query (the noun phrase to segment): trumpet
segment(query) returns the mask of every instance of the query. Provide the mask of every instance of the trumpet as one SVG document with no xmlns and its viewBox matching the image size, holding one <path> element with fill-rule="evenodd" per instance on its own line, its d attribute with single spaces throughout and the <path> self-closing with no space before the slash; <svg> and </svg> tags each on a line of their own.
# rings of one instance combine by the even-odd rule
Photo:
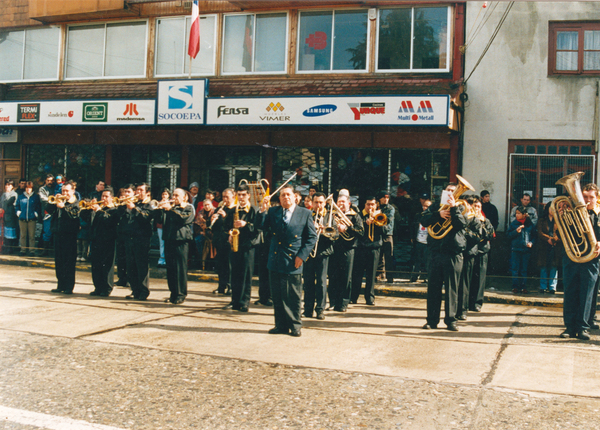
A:
<svg viewBox="0 0 600 430">
<path fill-rule="evenodd" d="M 149 203 L 150 207 L 154 210 L 159 209 L 165 209 L 164 206 L 165 205 L 168 203 L 170 204 L 174 202 L 176 200 L 172 199 L 170 200 L 163 200 L 159 201 L 155 200 L 151 200 Z"/>
<path fill-rule="evenodd" d="M 79 203 L 79 208 L 82 210 L 93 210 L 93 205 L 98 205 L 102 210 L 110 205 L 107 204 L 103 201 L 96 201 L 96 199 L 92 199 L 94 200 L 81 200 Z"/>
<path fill-rule="evenodd" d="M 113 200 L 113 202 L 115 206 L 120 206 L 125 205 L 131 202 L 132 203 L 136 203 L 140 200 L 138 198 L 135 194 L 134 196 L 127 197 L 123 197 L 117 198 L 116 196 Z"/>
<path fill-rule="evenodd" d="M 59 202 L 67 202 L 69 199 L 69 197 L 61 194 L 54 196 L 49 196 L 48 199 L 48 203 L 51 204 L 56 204 Z"/>
</svg>

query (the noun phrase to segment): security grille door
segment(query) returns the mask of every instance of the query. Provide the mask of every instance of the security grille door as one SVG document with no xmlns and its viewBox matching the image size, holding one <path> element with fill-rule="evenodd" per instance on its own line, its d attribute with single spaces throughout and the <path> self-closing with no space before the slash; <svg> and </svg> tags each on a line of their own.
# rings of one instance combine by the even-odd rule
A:
<svg viewBox="0 0 600 430">
<path fill-rule="evenodd" d="M 595 155 L 538 155 L 510 154 L 509 200 L 507 207 L 507 221 L 511 208 L 515 205 L 520 204 L 520 198 L 523 193 L 529 193 L 532 197 L 532 206 L 540 212 L 546 203 L 551 202 L 555 197 L 564 193 L 563 187 L 555 184 L 557 180 L 569 174 L 580 171 L 585 173 L 581 180 L 581 185 L 596 182 L 595 173 L 596 159 Z"/>
</svg>

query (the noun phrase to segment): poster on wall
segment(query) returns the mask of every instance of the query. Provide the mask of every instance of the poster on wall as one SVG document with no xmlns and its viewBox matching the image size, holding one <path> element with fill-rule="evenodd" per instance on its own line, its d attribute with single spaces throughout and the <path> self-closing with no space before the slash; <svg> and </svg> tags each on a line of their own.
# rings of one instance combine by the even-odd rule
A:
<svg viewBox="0 0 600 430">
<path fill-rule="evenodd" d="M 179 125 L 183 124 L 192 125 L 203 125 L 205 117 L 205 102 L 207 86 L 205 79 L 191 80 L 188 79 L 184 80 L 178 80 L 158 81 L 158 87 L 157 124 Z"/>
</svg>

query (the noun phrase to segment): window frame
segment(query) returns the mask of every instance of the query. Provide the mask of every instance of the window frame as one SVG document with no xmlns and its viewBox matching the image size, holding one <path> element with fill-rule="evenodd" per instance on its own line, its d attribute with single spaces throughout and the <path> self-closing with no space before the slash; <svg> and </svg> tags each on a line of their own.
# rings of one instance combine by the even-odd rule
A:
<svg viewBox="0 0 600 430">
<path fill-rule="evenodd" d="M 23 46 L 21 60 L 21 78 L 16 80 L 0 80 L 0 83 L 30 82 L 52 82 L 60 80 L 61 54 L 62 34 L 62 30 L 61 26 L 55 26 L 51 25 L 47 26 L 33 28 L 17 29 L 12 30 L 8 29 L 1 33 L 22 32 L 23 34 Z M 34 31 L 49 28 L 55 28 L 58 27 L 57 59 L 56 75 L 52 78 L 44 78 L 24 79 L 25 72 L 26 38 L 26 33 L 29 31 Z"/>
<path fill-rule="evenodd" d="M 586 30 L 600 31 L 600 21 L 550 21 L 548 35 L 549 35 L 548 52 L 548 76 L 575 75 L 600 75 L 600 70 L 593 70 L 587 71 L 583 70 L 584 58 L 584 34 Z M 570 31 L 574 31 L 578 32 L 578 47 L 577 51 L 578 57 L 577 70 L 570 71 L 568 70 L 556 70 L 557 48 L 557 35 L 559 31 L 561 32 Z"/>
<path fill-rule="evenodd" d="M 379 7 L 377 11 L 375 50 L 374 54 L 375 56 L 374 69 L 375 73 L 417 73 L 421 74 L 426 73 L 450 73 L 452 69 L 452 42 L 454 39 L 454 23 L 453 18 L 454 10 L 453 6 L 440 4 L 441 5 L 424 5 L 401 7 Z M 412 69 L 414 58 L 414 9 L 417 8 L 421 9 L 426 8 L 440 8 L 447 7 L 447 29 L 448 33 L 446 43 L 446 69 Z M 410 69 L 378 69 L 379 60 L 380 28 L 381 14 L 383 10 L 390 10 L 393 9 L 411 9 L 411 42 Z"/>
<path fill-rule="evenodd" d="M 302 10 L 298 12 L 296 49 L 295 66 L 295 74 L 360 74 L 369 73 L 369 68 L 371 56 L 371 40 L 372 20 L 368 18 L 368 9 L 360 8 L 354 8 L 350 9 L 312 9 Z M 330 70 L 300 70 L 299 67 L 300 45 L 301 47 L 300 38 L 301 19 L 302 13 L 319 12 L 333 12 L 332 27 L 332 41 L 335 37 L 335 12 L 341 12 L 364 11 L 367 13 L 367 21 L 366 38 L 367 42 L 366 47 L 366 61 L 364 70 L 353 70 L 333 69 L 334 49 L 331 49 L 330 62 Z"/>
<path fill-rule="evenodd" d="M 83 24 L 67 25 L 66 28 L 64 56 L 64 63 L 63 72 L 65 81 L 91 80 L 138 79 L 146 78 L 148 62 L 148 49 L 149 27 L 149 19 L 141 19 L 139 20 L 111 21 L 87 23 Z M 145 22 L 144 62 L 143 73 L 140 75 L 129 75 L 105 76 L 106 62 L 107 27 L 112 24 L 117 24 L 138 23 L 141 22 Z M 102 58 L 102 76 L 86 77 L 68 77 L 67 75 L 69 43 L 69 30 L 72 28 L 89 27 L 97 26 L 100 25 L 104 25 L 103 55 Z"/>
<path fill-rule="evenodd" d="M 155 22 L 156 34 L 154 39 L 154 78 L 162 78 L 188 76 L 188 72 L 185 70 L 180 74 L 157 74 L 158 50 L 158 43 L 159 39 L 158 34 L 158 20 L 171 20 L 184 18 L 185 25 L 183 31 L 184 49 L 182 53 L 183 55 L 183 62 L 184 66 L 188 55 L 189 34 L 187 31 L 187 23 L 192 20 L 190 15 L 183 15 L 179 16 L 156 17 Z M 216 76 L 217 54 L 218 30 L 218 14 L 207 14 L 205 15 L 200 15 L 200 23 L 202 26 L 202 18 L 214 17 L 214 22 L 213 45 L 214 46 L 212 60 L 212 71 L 207 74 L 197 74 L 192 71 L 192 76 Z"/>
<path fill-rule="evenodd" d="M 223 14 L 222 20 L 220 55 L 220 75 L 225 76 L 238 76 L 261 75 L 276 75 L 287 74 L 289 69 L 289 61 L 290 11 L 288 10 L 283 11 L 273 10 L 274 11 L 262 12 L 251 12 L 229 13 Z M 268 71 L 258 72 L 254 71 L 238 72 L 224 72 L 225 52 L 225 37 L 227 24 L 226 23 L 228 16 L 242 16 L 253 15 L 253 33 L 252 37 L 253 43 L 252 58 L 251 62 L 254 69 L 256 49 L 256 16 L 261 15 L 274 15 L 276 14 L 285 14 L 286 21 L 284 49 L 284 69 L 281 71 Z"/>
</svg>

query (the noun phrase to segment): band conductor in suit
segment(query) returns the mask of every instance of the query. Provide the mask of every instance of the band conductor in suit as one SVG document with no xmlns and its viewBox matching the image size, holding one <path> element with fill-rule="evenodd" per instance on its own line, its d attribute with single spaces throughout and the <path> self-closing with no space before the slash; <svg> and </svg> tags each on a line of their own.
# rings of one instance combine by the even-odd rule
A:
<svg viewBox="0 0 600 430">
<path fill-rule="evenodd" d="M 271 243 L 269 252 L 268 265 L 275 320 L 275 327 L 268 332 L 271 334 L 290 334 L 296 337 L 301 336 L 301 308 L 303 263 L 307 260 L 316 243 L 317 235 L 310 210 L 298 206 L 295 201 L 294 190 L 292 186 L 284 186 L 280 191 L 280 206 L 269 208 L 269 196 L 264 198 L 257 219 L 257 224 L 263 232 L 271 237 Z"/>
</svg>

